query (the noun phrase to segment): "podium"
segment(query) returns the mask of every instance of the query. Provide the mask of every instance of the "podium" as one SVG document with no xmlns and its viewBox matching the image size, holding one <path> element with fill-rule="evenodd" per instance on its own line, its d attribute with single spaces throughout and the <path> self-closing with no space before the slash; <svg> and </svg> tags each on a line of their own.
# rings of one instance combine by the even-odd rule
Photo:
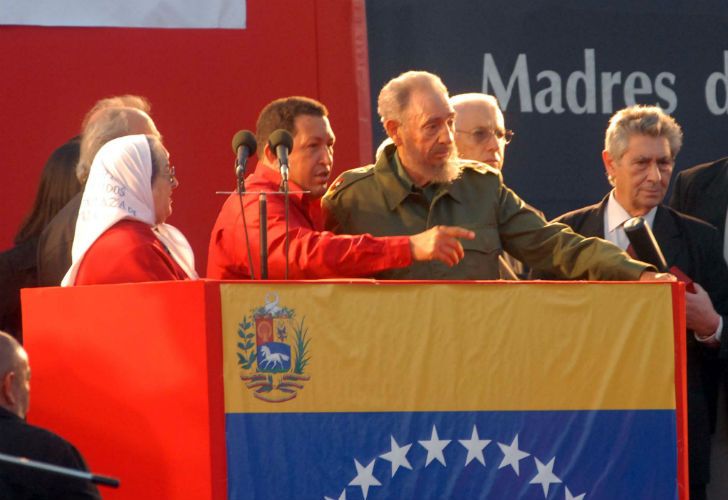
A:
<svg viewBox="0 0 728 500">
<path fill-rule="evenodd" d="M 63 435 L 79 448 L 93 471 L 121 478 L 120 490 L 102 490 L 104 498 L 203 499 L 292 498 L 561 498 L 687 498 L 683 285 L 658 283 L 453 282 L 170 282 L 24 290 L 22 295 L 25 343 L 33 372 L 29 421 Z"/>
</svg>

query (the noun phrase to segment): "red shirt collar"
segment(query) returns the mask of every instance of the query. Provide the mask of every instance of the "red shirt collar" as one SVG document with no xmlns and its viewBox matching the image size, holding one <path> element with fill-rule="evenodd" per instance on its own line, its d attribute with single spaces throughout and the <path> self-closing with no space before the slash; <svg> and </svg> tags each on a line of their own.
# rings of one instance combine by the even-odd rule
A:
<svg viewBox="0 0 728 500">
<path fill-rule="evenodd" d="M 289 193 L 290 198 L 301 205 L 308 214 L 315 228 L 319 230 L 323 227 L 320 203 L 320 198 L 313 198 L 300 192 L 305 190 L 294 182 L 289 179 Z M 259 176 L 268 182 L 278 187 L 281 185 L 282 179 L 279 171 L 271 168 L 265 164 L 259 161 L 253 175 Z"/>
</svg>

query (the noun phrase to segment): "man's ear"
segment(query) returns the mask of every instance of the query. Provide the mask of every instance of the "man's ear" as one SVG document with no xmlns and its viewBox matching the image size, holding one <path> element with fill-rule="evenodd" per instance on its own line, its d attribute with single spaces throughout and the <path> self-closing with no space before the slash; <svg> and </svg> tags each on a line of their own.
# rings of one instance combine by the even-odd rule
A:
<svg viewBox="0 0 728 500">
<path fill-rule="evenodd" d="M 5 403 L 10 406 L 14 405 L 16 402 L 16 396 L 13 388 L 16 376 L 17 376 L 15 372 L 11 370 L 4 374 L 0 383 L 0 396 Z"/>
<path fill-rule="evenodd" d="M 602 153 L 602 158 L 605 169 L 608 177 L 615 177 L 615 163 L 610 153 L 606 149 Z"/>
<path fill-rule="evenodd" d="M 268 144 L 265 144 L 264 149 L 264 155 L 266 163 L 267 163 L 271 166 L 276 168 L 276 170 L 278 165 L 277 161 L 277 157 L 273 151 L 272 152 Z"/>
<path fill-rule="evenodd" d="M 392 140 L 397 147 L 401 146 L 401 137 L 399 133 L 400 127 L 400 122 L 392 119 L 384 121 L 384 127 L 387 134 Z"/>
</svg>

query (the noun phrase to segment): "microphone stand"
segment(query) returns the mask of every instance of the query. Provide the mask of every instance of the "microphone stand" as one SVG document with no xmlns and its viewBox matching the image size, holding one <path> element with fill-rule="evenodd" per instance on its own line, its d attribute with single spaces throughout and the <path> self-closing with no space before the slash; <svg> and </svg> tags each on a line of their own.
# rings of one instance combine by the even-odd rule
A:
<svg viewBox="0 0 728 500">
<path fill-rule="evenodd" d="M 290 194 L 302 194 L 300 195 L 310 194 L 309 190 L 297 191 L 288 191 L 286 182 L 286 186 L 281 186 L 285 192 L 277 191 L 249 191 L 245 193 L 248 195 L 258 194 L 260 229 L 260 246 L 261 268 L 261 279 L 268 279 L 268 259 L 267 236 L 267 196 L 285 196 L 286 240 L 286 259 L 285 274 L 286 280 L 288 275 L 288 225 L 289 219 L 288 210 L 288 199 Z M 215 194 L 220 195 L 229 195 L 233 192 L 225 191 L 216 191 Z"/>
<path fill-rule="evenodd" d="M 71 468 L 56 465 L 21 457 L 0 453 L 0 462 L 5 462 L 24 467 L 51 472 L 64 476 L 87 480 L 93 483 L 114 488 L 118 488 L 120 484 L 120 480 L 113 477 L 95 474 Z"/>
<path fill-rule="evenodd" d="M 254 281 L 255 276 L 250 245 L 249 243 L 247 225 L 243 203 L 243 196 L 245 192 L 244 179 L 244 169 L 243 165 L 238 164 L 237 159 L 236 162 L 237 190 L 239 201 L 246 247 L 250 274 L 250 279 Z"/>
<path fill-rule="evenodd" d="M 268 278 L 268 261 L 267 238 L 267 198 L 265 192 L 260 192 L 259 197 L 260 244 L 261 277 L 262 281 Z"/>
<path fill-rule="evenodd" d="M 284 195 L 284 208 L 285 230 L 284 250 L 285 256 L 285 262 L 284 279 L 288 281 L 289 265 L 289 247 L 290 243 L 289 236 L 289 199 L 288 176 L 288 172 L 286 168 L 285 174 L 282 178 L 282 187 Z"/>
</svg>

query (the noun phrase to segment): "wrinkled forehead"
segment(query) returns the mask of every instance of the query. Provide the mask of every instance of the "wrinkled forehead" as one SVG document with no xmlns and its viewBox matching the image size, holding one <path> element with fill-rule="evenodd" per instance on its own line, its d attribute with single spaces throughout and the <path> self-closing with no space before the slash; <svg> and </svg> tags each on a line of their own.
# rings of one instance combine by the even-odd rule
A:
<svg viewBox="0 0 728 500">
<path fill-rule="evenodd" d="M 424 123 L 432 119 L 446 119 L 455 115 L 455 111 L 450 102 L 446 93 L 431 87 L 419 87 L 412 90 L 409 102 L 404 114 L 404 120 Z"/>
<path fill-rule="evenodd" d="M 669 142 L 666 136 L 658 135 L 650 135 L 638 133 L 633 133 L 628 136 L 627 145 L 622 157 L 626 156 L 646 158 L 671 158 L 672 156 Z"/>
<path fill-rule="evenodd" d="M 455 107 L 456 113 L 455 119 L 457 128 L 471 129 L 478 127 L 488 128 L 493 127 L 503 127 L 504 123 L 503 116 L 499 109 L 488 101 L 482 100 L 474 100 L 459 105 Z"/>
</svg>

